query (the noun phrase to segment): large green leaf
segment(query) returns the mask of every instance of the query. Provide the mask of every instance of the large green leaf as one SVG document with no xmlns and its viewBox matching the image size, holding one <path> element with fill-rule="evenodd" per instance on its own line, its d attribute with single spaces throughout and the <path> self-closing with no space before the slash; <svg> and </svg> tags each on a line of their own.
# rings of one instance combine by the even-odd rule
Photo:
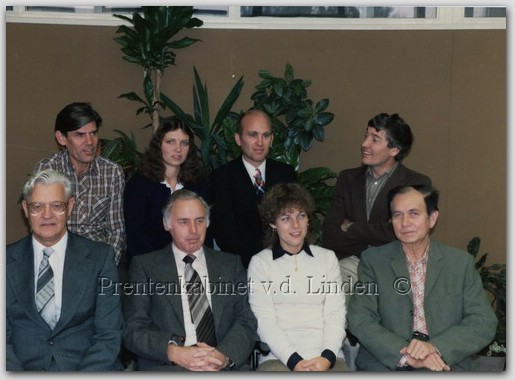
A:
<svg viewBox="0 0 515 380">
<path fill-rule="evenodd" d="M 125 98 L 132 101 L 136 101 L 144 104 L 148 104 L 146 102 L 135 93 L 133 92 L 129 92 L 131 93 L 125 93 L 118 96 L 118 98 Z"/>
<path fill-rule="evenodd" d="M 197 70 L 194 66 L 194 71 L 195 85 L 193 89 L 195 120 L 200 123 L 210 128 L 210 116 L 209 112 L 208 91 L 206 82 L 203 86 L 200 76 Z"/>
<path fill-rule="evenodd" d="M 222 104 L 215 118 L 214 122 L 215 128 L 214 132 L 217 133 L 221 128 L 224 120 L 226 119 L 235 103 L 239 97 L 242 90 L 244 84 L 242 75 L 235 84 L 230 91 L 228 95 Z"/>
<path fill-rule="evenodd" d="M 314 117 L 315 124 L 316 123 L 318 126 L 323 127 L 325 126 L 334 120 L 334 114 L 332 113 L 327 112 L 323 112 L 318 114 Z"/>
<path fill-rule="evenodd" d="M 174 50 L 188 47 L 201 40 L 185 36 L 177 40 L 171 40 L 181 29 L 197 27 L 203 24 L 201 20 L 192 17 L 194 9 L 190 6 L 142 6 L 141 11 L 133 12 L 131 17 L 116 14 L 113 16 L 128 23 L 133 26 L 121 25 L 117 28 L 114 41 L 120 45 L 124 60 L 142 67 L 145 73 L 152 73 L 156 71 L 163 73 L 167 67 L 175 65 L 176 55 Z M 152 115 L 152 111 L 158 109 L 161 103 L 153 101 L 154 92 L 159 99 L 160 90 L 155 82 L 156 78 L 145 76 L 143 88 L 148 108 L 146 112 Z"/>
<path fill-rule="evenodd" d="M 294 70 L 292 65 L 288 63 L 286 66 L 285 71 L 285 78 L 288 83 L 291 82 L 294 78 Z"/>
<path fill-rule="evenodd" d="M 319 113 L 323 111 L 327 108 L 329 104 L 329 100 L 327 99 L 322 99 L 316 104 L 315 109 L 315 113 Z"/>
</svg>

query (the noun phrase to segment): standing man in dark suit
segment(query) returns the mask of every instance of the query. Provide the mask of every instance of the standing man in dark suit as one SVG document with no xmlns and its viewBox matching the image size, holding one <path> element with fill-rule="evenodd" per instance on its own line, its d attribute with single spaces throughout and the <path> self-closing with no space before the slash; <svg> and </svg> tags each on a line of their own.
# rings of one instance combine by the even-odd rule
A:
<svg viewBox="0 0 515 380">
<path fill-rule="evenodd" d="M 6 366 L 8 371 L 106 371 L 122 368 L 117 360 L 123 332 L 123 319 L 119 295 L 112 291 L 99 292 L 99 283 L 103 278 L 116 283 L 118 278 L 113 248 L 105 243 L 95 242 L 67 231 L 66 226 L 74 205 L 73 184 L 65 174 L 48 169 L 32 175 L 24 185 L 22 206 L 33 233 L 7 247 L 6 268 L 6 341 Z"/>
<path fill-rule="evenodd" d="M 213 231 L 216 244 L 224 251 L 239 254 L 246 269 L 252 256 L 264 248 L 262 240 L 263 235 L 261 222 L 257 207 L 262 195 L 275 184 L 285 182 L 295 182 L 297 178 L 295 170 L 292 166 L 267 158 L 273 139 L 273 132 L 271 120 L 267 114 L 260 110 L 252 109 L 241 115 L 235 135 L 235 139 L 242 152 L 240 157 L 218 168 L 212 172 L 211 180 L 213 211 Z"/>
<path fill-rule="evenodd" d="M 192 191 L 181 189 L 174 192 L 163 210 L 164 215 L 163 224 L 172 236 L 172 242 L 163 249 L 134 257 L 129 271 L 130 287 L 125 314 L 127 326 L 124 335 L 124 341 L 127 348 L 139 356 L 138 365 L 139 370 L 166 371 L 205 371 L 236 370 L 246 363 L 256 342 L 257 323 L 248 302 L 246 273 L 238 256 L 213 250 L 203 245 L 209 223 L 209 208 L 205 201 Z M 201 286 L 192 279 L 196 276 L 201 279 Z M 190 299 L 195 295 L 199 297 L 195 300 Z"/>
<path fill-rule="evenodd" d="M 364 140 L 361 146 L 362 166 L 341 171 L 338 176 L 330 208 L 323 222 L 322 239 L 322 246 L 334 251 L 339 259 L 343 281 L 352 285 L 357 281 L 357 268 L 361 253 L 370 246 L 377 246 L 396 240 L 390 219 L 387 198 L 388 191 L 400 185 L 412 185 L 416 184 L 431 185 L 431 179 L 427 176 L 406 168 L 401 162 L 409 154 L 413 141 L 413 136 L 409 125 L 397 114 L 381 113 L 369 120 Z M 349 300 L 349 295 L 347 295 L 347 305 Z"/>
</svg>

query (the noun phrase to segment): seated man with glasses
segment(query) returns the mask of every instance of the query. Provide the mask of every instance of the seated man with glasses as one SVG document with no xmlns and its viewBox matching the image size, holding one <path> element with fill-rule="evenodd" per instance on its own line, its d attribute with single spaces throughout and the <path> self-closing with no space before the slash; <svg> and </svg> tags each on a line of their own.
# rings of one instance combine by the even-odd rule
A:
<svg viewBox="0 0 515 380">
<path fill-rule="evenodd" d="M 33 174 L 24 185 L 22 207 L 33 233 L 6 247 L 6 367 L 8 371 L 108 371 L 122 368 L 118 358 L 124 326 L 119 293 L 114 292 L 115 288 L 99 289 L 99 280 L 118 282 L 118 277 L 113 248 L 108 244 L 92 241 L 68 231 L 66 226 L 74 205 L 73 184 L 67 175 L 48 169 Z"/>
</svg>

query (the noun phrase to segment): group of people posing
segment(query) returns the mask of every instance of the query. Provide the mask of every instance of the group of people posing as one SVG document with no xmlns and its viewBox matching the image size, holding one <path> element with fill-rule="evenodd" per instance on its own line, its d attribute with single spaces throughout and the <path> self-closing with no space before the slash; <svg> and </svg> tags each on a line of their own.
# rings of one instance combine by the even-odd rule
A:
<svg viewBox="0 0 515 380">
<path fill-rule="evenodd" d="M 57 114 L 54 136 L 63 150 L 39 162 L 23 187 L 22 208 L 32 233 L 7 247 L 6 270 L 6 343 L 7 371 L 100 371 L 121 370 L 120 349 L 128 350 L 136 356 L 139 371 L 217 371 L 248 370 L 256 341 L 267 343 L 270 352 L 253 365 L 260 371 L 349 371 L 342 349 L 347 334 L 352 334 L 360 343 L 355 369 L 369 371 L 419 370 L 442 371 L 473 370 L 471 357 L 493 339 L 497 322 L 471 255 L 429 238 L 439 216 L 438 194 L 429 177 L 404 167 L 402 161 L 409 153 L 414 139 L 409 125 L 397 114 L 380 113 L 368 121 L 361 147 L 361 166 L 339 172 L 330 209 L 323 221 L 321 244 L 315 244 L 314 221 L 316 206 L 310 193 L 298 183 L 295 168 L 267 157 L 274 138 L 271 120 L 262 110 L 253 109 L 241 114 L 234 137 L 242 155 L 208 174 L 204 171 L 191 129 L 177 116 L 164 120 L 152 138 L 134 174 L 126 181 L 120 166 L 98 155 L 100 116 L 88 103 L 71 103 Z M 120 282 L 117 265 L 128 265 L 128 282 Z"/>
</svg>

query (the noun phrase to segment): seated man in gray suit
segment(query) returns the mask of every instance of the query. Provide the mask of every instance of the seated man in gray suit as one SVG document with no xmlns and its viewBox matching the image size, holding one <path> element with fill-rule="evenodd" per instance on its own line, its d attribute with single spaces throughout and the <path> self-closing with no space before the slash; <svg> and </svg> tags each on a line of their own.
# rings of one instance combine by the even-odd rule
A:
<svg viewBox="0 0 515 380">
<path fill-rule="evenodd" d="M 126 287 L 125 292 L 128 296 L 125 314 L 127 326 L 124 335 L 125 346 L 139 357 L 138 370 L 171 371 L 213 371 L 238 369 L 247 362 L 257 339 L 257 323 L 248 303 L 246 273 L 238 256 L 213 250 L 203 245 L 209 223 L 209 208 L 205 201 L 195 193 L 185 189 L 174 191 L 163 211 L 164 228 L 170 232 L 173 242 L 160 250 L 134 257 L 129 271 L 130 287 Z"/>
<path fill-rule="evenodd" d="M 350 331 L 360 340 L 360 347 L 356 362 L 357 369 L 367 371 L 411 370 L 421 369 L 435 371 L 472 371 L 471 357 L 492 341 L 496 329 L 497 319 L 487 299 L 480 276 L 476 269 L 472 255 L 430 239 L 430 230 L 435 226 L 438 216 L 438 193 L 434 188 L 423 186 L 401 186 L 390 191 L 388 199 L 393 227 L 398 240 L 383 246 L 370 248 L 363 253 L 358 268 L 359 281 L 351 298 L 347 315 Z"/>
<path fill-rule="evenodd" d="M 116 283 L 118 277 L 113 248 L 105 243 L 95 242 L 69 232 L 66 226 L 74 205 L 72 181 L 64 174 L 48 169 L 33 174 L 24 185 L 22 206 L 33 234 L 7 246 L 6 269 L 6 367 L 8 371 L 106 371 L 122 368 L 117 359 L 121 344 L 123 329 L 123 319 L 119 294 L 115 294 L 111 291 L 99 292 L 99 280 L 105 278 Z"/>
</svg>

